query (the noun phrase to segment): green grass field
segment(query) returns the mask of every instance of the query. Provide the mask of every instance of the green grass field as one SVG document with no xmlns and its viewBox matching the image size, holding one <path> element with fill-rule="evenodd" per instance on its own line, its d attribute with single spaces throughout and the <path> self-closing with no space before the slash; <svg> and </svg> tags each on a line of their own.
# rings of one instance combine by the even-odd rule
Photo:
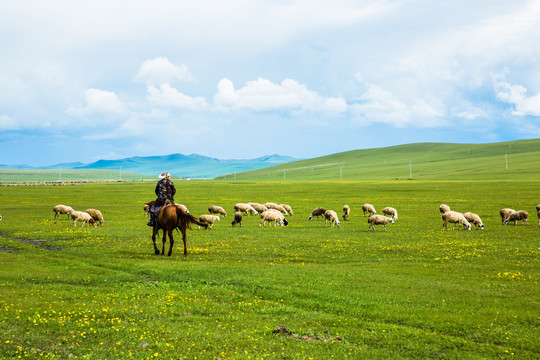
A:
<svg viewBox="0 0 540 360">
<path fill-rule="evenodd" d="M 428 143 L 412 144 L 381 148 L 344 152 L 316 158 L 238 174 L 231 174 L 219 178 L 230 180 L 258 181 L 263 180 L 273 181 L 286 180 L 398 180 L 494 180 L 537 179 L 540 172 L 540 139 L 534 139 L 487 144 L 460 144 Z"/>
<path fill-rule="evenodd" d="M 142 209 L 143 202 L 152 200 L 154 183 L 102 183 L 73 186 L 30 186 L 0 187 L 0 337 L 0 359 L 30 358 L 147 359 L 282 359 L 438 358 L 469 359 L 507 358 L 534 359 L 540 357 L 539 324 L 540 229 L 534 208 L 540 201 L 540 180 L 456 181 L 177 181 L 177 202 L 185 204 L 195 216 L 206 212 L 207 205 L 221 205 L 230 213 L 235 202 L 274 202 L 291 204 L 294 211 L 289 227 L 258 227 L 258 217 L 244 217 L 243 228 L 231 227 L 231 215 L 221 219 L 212 230 L 194 229 L 188 232 L 188 257 L 183 258 L 179 233 L 172 257 L 154 256 L 150 235 Z M 486 226 L 484 231 L 443 231 L 438 206 L 444 202 L 454 210 L 480 214 Z M 91 207 L 102 210 L 106 224 L 97 228 L 74 228 L 66 216 L 54 222 L 52 207 L 61 202 L 81 211 Z M 359 208 L 367 201 L 379 210 L 388 205 L 398 209 L 399 219 L 385 231 L 367 232 L 368 225 Z M 325 228 L 324 221 L 306 219 L 313 208 L 321 205 L 340 213 L 343 204 L 351 205 L 351 220 L 336 228 Z M 529 211 L 529 225 L 502 226 L 498 211 L 505 206 Z M 273 334 L 279 326 L 285 326 L 292 334 Z"/>
</svg>

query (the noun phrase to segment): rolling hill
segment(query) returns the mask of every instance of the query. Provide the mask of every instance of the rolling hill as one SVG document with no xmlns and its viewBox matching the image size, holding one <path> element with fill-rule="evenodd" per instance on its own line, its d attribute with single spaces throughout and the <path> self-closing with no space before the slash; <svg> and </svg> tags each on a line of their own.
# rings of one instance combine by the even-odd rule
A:
<svg viewBox="0 0 540 360">
<path fill-rule="evenodd" d="M 354 180 L 457 180 L 468 179 L 472 180 L 495 179 L 499 180 L 524 179 L 540 180 L 540 139 L 483 144 L 425 143 L 419 143 L 372 149 L 349 151 L 305 160 L 297 161 L 268 168 L 218 177 L 219 179 L 236 180 Z"/>
</svg>

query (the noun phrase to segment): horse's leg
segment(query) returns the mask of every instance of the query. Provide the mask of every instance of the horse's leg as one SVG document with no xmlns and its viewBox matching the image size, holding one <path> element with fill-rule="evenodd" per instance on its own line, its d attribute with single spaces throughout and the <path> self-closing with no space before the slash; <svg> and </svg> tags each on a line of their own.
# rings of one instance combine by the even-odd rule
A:
<svg viewBox="0 0 540 360">
<path fill-rule="evenodd" d="M 152 238 L 155 254 L 155 255 L 159 255 L 160 253 L 157 247 L 156 242 L 156 237 L 158 230 L 159 230 L 157 226 L 154 226 L 153 229 Z"/>
<path fill-rule="evenodd" d="M 173 235 L 173 229 L 169 229 L 171 230 L 168 230 L 170 246 L 169 247 L 168 257 L 172 255 L 172 251 L 174 242 Z"/>
<path fill-rule="evenodd" d="M 184 257 L 188 256 L 187 255 L 187 238 L 186 229 L 181 229 L 183 242 L 184 246 Z"/>
<path fill-rule="evenodd" d="M 167 230 L 165 229 L 163 229 L 162 246 L 162 250 L 161 255 L 164 255 L 165 253 L 165 246 L 167 234 Z"/>
</svg>

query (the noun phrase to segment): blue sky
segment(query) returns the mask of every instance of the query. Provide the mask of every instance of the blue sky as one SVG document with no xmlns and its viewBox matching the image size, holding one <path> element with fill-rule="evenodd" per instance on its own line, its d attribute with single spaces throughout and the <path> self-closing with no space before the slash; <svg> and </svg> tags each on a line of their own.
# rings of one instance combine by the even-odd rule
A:
<svg viewBox="0 0 540 360">
<path fill-rule="evenodd" d="M 420 142 L 484 143 L 540 137 L 540 1 L 438 1 L 434 0 L 374 1 L 286 1 L 204 1 L 1 1 L 0 7 L 0 164 L 48 165 L 75 161 L 88 162 L 137 156 L 196 153 L 224 159 L 251 158 L 273 153 L 308 158 L 350 150 Z"/>
</svg>

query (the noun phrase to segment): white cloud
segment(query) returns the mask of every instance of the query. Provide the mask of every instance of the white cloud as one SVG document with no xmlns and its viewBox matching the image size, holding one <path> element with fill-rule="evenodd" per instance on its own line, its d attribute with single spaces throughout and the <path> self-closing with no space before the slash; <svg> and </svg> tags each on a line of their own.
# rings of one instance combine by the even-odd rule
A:
<svg viewBox="0 0 540 360">
<path fill-rule="evenodd" d="M 202 97 L 191 97 L 180 92 L 169 84 L 165 83 L 157 88 L 153 86 L 148 86 L 147 91 L 147 98 L 150 103 L 155 105 L 182 108 L 192 110 L 206 109 L 207 105 L 206 100 Z"/>
<path fill-rule="evenodd" d="M 406 126 L 419 127 L 435 127 L 448 125 L 442 117 L 441 113 L 423 99 L 415 98 L 405 100 L 396 96 L 391 92 L 377 85 L 368 85 L 367 91 L 360 97 L 361 102 L 350 105 L 351 112 L 355 117 L 355 122 L 361 125 L 368 125 L 374 123 L 383 123 L 402 128 Z"/>
<path fill-rule="evenodd" d="M 540 116 L 540 93 L 531 96 L 527 96 L 528 89 L 521 85 L 513 85 L 506 81 L 504 75 L 494 75 L 494 88 L 497 98 L 514 106 L 514 110 L 512 112 L 513 115 L 522 116 L 532 115 L 533 116 Z"/>
<path fill-rule="evenodd" d="M 82 107 L 73 107 L 68 109 L 67 112 L 72 115 L 83 115 L 95 113 L 112 114 L 119 115 L 127 113 L 127 109 L 114 92 L 91 88 L 91 89 L 86 90 L 85 95 L 86 106 Z"/>
<path fill-rule="evenodd" d="M 154 59 L 144 61 L 134 79 L 135 82 L 141 82 L 153 86 L 158 86 L 165 83 L 171 83 L 174 81 L 194 81 L 194 77 L 190 72 L 187 66 L 183 64 L 178 66 L 173 64 L 166 57 L 158 57 Z"/>
<path fill-rule="evenodd" d="M 19 124 L 13 119 L 10 116 L 6 115 L 0 115 L 0 131 L 5 130 L 16 130 L 20 128 Z"/>
<path fill-rule="evenodd" d="M 218 82 L 218 92 L 214 97 L 214 104 L 219 108 L 232 108 L 249 109 L 257 111 L 288 110 L 301 110 L 325 111 L 341 113 L 347 110 L 347 105 L 344 99 L 340 98 L 326 98 L 307 88 L 307 86 L 291 79 L 285 79 L 280 84 L 276 84 L 267 79 L 259 78 L 254 81 L 248 81 L 244 87 L 236 91 L 231 80 L 224 78 Z"/>
</svg>

